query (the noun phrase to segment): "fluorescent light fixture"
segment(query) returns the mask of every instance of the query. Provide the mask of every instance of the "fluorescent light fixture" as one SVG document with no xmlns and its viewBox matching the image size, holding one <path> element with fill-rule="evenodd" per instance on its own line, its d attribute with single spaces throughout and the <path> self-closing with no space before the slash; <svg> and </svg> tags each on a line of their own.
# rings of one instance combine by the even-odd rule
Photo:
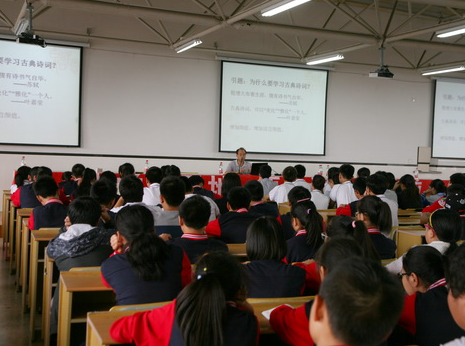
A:
<svg viewBox="0 0 465 346">
<path fill-rule="evenodd" d="M 444 67 L 439 69 L 431 70 L 427 70 L 423 72 L 422 73 L 423 76 L 438 74 L 454 72 L 461 71 L 465 70 L 465 66 L 463 65 L 459 66 L 449 67 Z"/>
<path fill-rule="evenodd" d="M 334 53 L 336 54 L 325 55 L 315 56 L 306 60 L 306 64 L 309 65 L 315 65 L 333 61 L 341 60 L 345 58 L 344 57 L 343 55 L 339 53 Z"/>
<path fill-rule="evenodd" d="M 202 41 L 198 39 L 194 39 L 188 42 L 187 43 L 175 48 L 175 51 L 178 53 L 180 53 L 196 46 L 202 43 Z"/>
<path fill-rule="evenodd" d="M 444 38 L 453 36 L 465 33 L 465 25 L 463 25 L 461 26 L 452 28 L 439 31 L 436 34 L 436 36 L 440 38 Z"/>
<path fill-rule="evenodd" d="M 261 11 L 261 15 L 267 17 L 268 17 L 272 16 L 300 5 L 309 1 L 311 0 L 285 0 L 280 2 Z"/>
</svg>

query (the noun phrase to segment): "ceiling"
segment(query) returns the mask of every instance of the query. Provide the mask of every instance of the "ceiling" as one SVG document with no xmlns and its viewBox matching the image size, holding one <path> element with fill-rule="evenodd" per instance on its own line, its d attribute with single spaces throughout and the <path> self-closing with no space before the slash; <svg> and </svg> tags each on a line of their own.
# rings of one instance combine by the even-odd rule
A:
<svg viewBox="0 0 465 346">
<path fill-rule="evenodd" d="M 211 55 L 222 55 L 299 63 L 314 55 L 341 51 L 345 56 L 343 63 L 370 65 L 377 66 L 380 62 L 379 46 L 385 46 L 384 63 L 391 68 L 403 68 L 416 70 L 465 62 L 465 39 L 462 35 L 444 39 L 435 38 L 435 31 L 453 26 L 465 24 L 465 0 L 314 0 L 272 17 L 262 17 L 259 11 L 277 0 L 78 0 L 32 0 L 34 8 L 33 25 L 36 33 L 46 40 L 65 40 L 87 42 L 92 47 L 102 46 L 106 43 L 140 45 L 148 49 L 164 50 L 169 54 L 174 53 L 174 48 L 194 38 L 200 38 L 204 43 L 184 54 L 199 53 Z M 13 26 L 22 18 L 27 17 L 25 0 L 0 0 L 0 34 L 11 35 Z"/>
</svg>

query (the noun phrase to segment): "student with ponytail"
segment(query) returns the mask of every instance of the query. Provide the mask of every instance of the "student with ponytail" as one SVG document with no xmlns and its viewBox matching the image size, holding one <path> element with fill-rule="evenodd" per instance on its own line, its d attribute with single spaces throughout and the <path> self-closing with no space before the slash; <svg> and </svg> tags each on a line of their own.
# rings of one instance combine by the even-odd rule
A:
<svg viewBox="0 0 465 346">
<path fill-rule="evenodd" d="M 238 263 L 231 255 L 221 252 L 207 254 L 200 258 L 196 266 L 195 280 L 181 291 L 175 300 L 171 303 L 159 308 L 119 319 L 111 326 L 110 335 L 116 341 L 122 343 L 132 343 L 138 346 L 144 345 L 171 346 L 202 346 L 206 345 L 225 346 L 250 346 L 257 345 L 258 337 L 258 324 L 255 316 L 243 308 L 252 309 L 241 299 L 242 289 L 241 270 Z"/>
<path fill-rule="evenodd" d="M 150 210 L 141 205 L 134 205 L 123 208 L 117 215 L 116 220 L 117 235 L 111 241 L 116 254 L 103 262 L 101 268 L 102 280 L 105 285 L 112 288 L 116 294 L 117 305 L 139 304 L 166 301 L 174 299 L 181 289 L 191 281 L 191 268 L 189 260 L 181 248 L 173 245 L 168 245 L 155 234 L 153 216 Z"/>
<path fill-rule="evenodd" d="M 377 251 L 382 259 L 388 259 L 396 257 L 396 245 L 394 241 L 388 238 L 391 231 L 392 225 L 391 211 L 388 205 L 378 197 L 369 195 L 361 199 L 357 206 L 358 213 L 357 215 L 357 219 L 363 221 L 367 227 L 368 233 Z"/>
<path fill-rule="evenodd" d="M 287 241 L 288 250 L 287 251 L 286 259 L 288 263 L 301 262 L 313 258 L 315 254 L 323 242 L 322 235 L 324 228 L 324 224 L 322 216 L 318 212 L 313 202 L 308 199 L 304 199 L 297 202 L 291 209 L 292 223 L 294 229 L 296 233 L 295 236 Z"/>
<path fill-rule="evenodd" d="M 72 199 L 79 197 L 89 197 L 92 184 L 97 180 L 97 176 L 95 170 L 94 170 L 90 168 L 85 168 L 84 171 L 82 180 L 78 181 L 78 185 L 76 190 L 72 193 Z"/>
</svg>

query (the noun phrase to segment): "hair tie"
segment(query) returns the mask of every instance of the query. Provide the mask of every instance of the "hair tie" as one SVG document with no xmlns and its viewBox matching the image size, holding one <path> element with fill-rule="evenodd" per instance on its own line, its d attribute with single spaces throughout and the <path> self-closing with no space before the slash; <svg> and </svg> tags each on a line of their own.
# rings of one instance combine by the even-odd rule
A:
<svg viewBox="0 0 465 346">
<path fill-rule="evenodd" d="M 307 209 L 307 213 L 308 215 L 311 211 L 311 208 Z"/>
<path fill-rule="evenodd" d="M 355 219 L 352 223 L 352 226 L 355 230 L 356 226 L 356 222 Z"/>
<path fill-rule="evenodd" d="M 199 280 L 204 277 L 208 275 L 216 273 L 213 271 L 209 271 L 207 267 L 204 267 L 203 269 L 203 273 L 198 274 L 196 278 L 198 279 L 196 280 Z"/>
<path fill-rule="evenodd" d="M 305 201 L 310 200 L 310 198 L 303 198 L 305 199 L 301 199 L 296 202 L 299 203 Z"/>
</svg>

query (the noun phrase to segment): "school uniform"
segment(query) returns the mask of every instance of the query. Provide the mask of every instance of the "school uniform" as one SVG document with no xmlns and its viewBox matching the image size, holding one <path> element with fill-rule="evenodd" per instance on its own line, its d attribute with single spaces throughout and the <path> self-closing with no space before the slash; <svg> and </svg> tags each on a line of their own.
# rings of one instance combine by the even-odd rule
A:
<svg viewBox="0 0 465 346">
<path fill-rule="evenodd" d="M 297 186 L 301 186 L 307 189 L 307 190 L 311 191 L 312 187 L 310 183 L 309 183 L 303 179 L 297 179 L 294 181 L 294 185 Z"/>
<path fill-rule="evenodd" d="M 142 202 L 148 205 L 156 206 L 161 204 L 160 197 L 160 184 L 158 183 L 154 183 L 147 187 L 144 187 L 144 192 Z"/>
<path fill-rule="evenodd" d="M 352 217 L 355 217 L 357 210 L 357 204 L 359 201 L 360 200 L 356 200 L 347 205 L 338 207 L 336 210 L 336 215 L 344 215 Z"/>
<path fill-rule="evenodd" d="M 337 204 L 337 206 L 348 204 L 352 202 L 357 200 L 357 198 L 354 191 L 353 186 L 351 181 L 347 181 L 343 183 L 342 183 L 337 190 L 336 194 L 336 198 L 335 200 Z"/>
<path fill-rule="evenodd" d="M 21 208 L 33 208 L 41 206 L 41 203 L 39 202 L 33 189 L 33 184 L 28 184 L 22 186 L 15 191 L 11 196 L 11 200 L 14 206 Z"/>
<path fill-rule="evenodd" d="M 390 259 L 396 257 L 396 245 L 394 241 L 390 239 L 385 236 L 376 228 L 368 228 L 368 232 L 371 240 L 381 259 Z"/>
<path fill-rule="evenodd" d="M 211 191 L 201 187 L 202 186 L 196 185 L 194 186 L 193 187 L 193 193 L 199 195 L 208 197 L 213 200 L 214 200 L 214 193 Z"/>
<path fill-rule="evenodd" d="M 231 243 L 245 243 L 247 230 L 250 224 L 260 216 L 254 213 L 248 212 L 246 208 L 242 208 L 235 211 L 230 211 L 222 215 L 217 219 L 209 223 L 206 228 L 206 233 L 210 236 L 214 236 L 228 244 Z"/>
<path fill-rule="evenodd" d="M 279 217 L 279 211 L 276 203 L 258 202 L 257 203 L 253 205 L 249 208 L 249 212 L 251 212 L 257 214 L 261 216 L 271 216 L 275 218 Z"/>
<path fill-rule="evenodd" d="M 78 186 L 76 181 L 63 181 L 59 183 L 58 184 L 59 189 L 61 189 L 66 196 L 70 196 L 74 193 Z"/>
<path fill-rule="evenodd" d="M 178 210 L 171 211 L 169 210 L 163 210 L 160 208 L 158 208 L 155 217 L 155 226 L 156 234 L 161 235 L 159 234 L 165 233 L 170 234 L 174 239 L 183 235 L 182 230 L 179 224 L 179 217 L 178 219 L 179 214 Z"/>
<path fill-rule="evenodd" d="M 110 329 L 110 336 L 116 341 L 122 343 L 132 343 L 138 346 L 185 346 L 182 333 L 175 322 L 175 315 L 176 299 L 173 302 L 162 307 L 157 308 L 150 311 L 140 312 L 130 316 L 124 317 L 114 322 Z M 252 313 L 241 310 L 228 304 L 225 313 L 225 323 L 223 323 L 223 328 L 224 346 L 252 346 L 258 344 L 258 323 L 255 317 Z"/>
<path fill-rule="evenodd" d="M 441 345 L 442 346 L 465 346 L 465 337 L 460 337 L 462 338 L 458 338 L 446 343 Z"/>
<path fill-rule="evenodd" d="M 244 272 L 246 273 L 246 278 L 245 283 L 247 287 L 248 296 L 252 298 L 268 298 L 291 297 L 299 296 L 303 294 L 306 273 L 304 269 L 295 266 L 289 265 L 281 261 L 271 260 L 255 260 L 243 265 Z"/>
<path fill-rule="evenodd" d="M 102 282 L 108 287 L 112 288 L 116 294 L 117 305 L 143 304 L 173 300 L 178 294 L 191 280 L 191 266 L 189 260 L 183 250 L 176 246 L 168 245 L 168 257 L 163 263 L 163 277 L 159 280 L 145 281 L 140 277 L 129 262 L 127 257 L 127 253 L 117 254 L 105 260 L 102 264 L 101 268 Z"/>
<path fill-rule="evenodd" d="M 318 249 L 313 248 L 309 246 L 306 242 L 307 232 L 303 229 L 297 232 L 295 236 L 287 241 L 287 248 L 288 248 L 286 256 L 287 263 L 300 262 L 310 259 L 313 259 Z"/>
<path fill-rule="evenodd" d="M 28 226 L 30 230 L 34 230 L 46 227 L 55 228 L 64 226 L 64 220 L 67 215 L 67 207 L 58 199 L 53 198 L 48 200 L 46 204 L 35 208 L 32 212 L 28 220 Z"/>
<path fill-rule="evenodd" d="M 200 257 L 207 252 L 218 251 L 228 252 L 228 248 L 226 244 L 222 241 L 217 239 L 212 238 L 208 238 L 207 234 L 198 234 L 184 233 L 180 238 L 176 238 L 169 241 L 168 243 L 182 248 L 185 252 L 189 259 L 191 263 L 196 263 L 199 258 Z"/>
<path fill-rule="evenodd" d="M 220 211 L 216 203 L 209 197 L 202 195 L 201 195 L 210 205 L 210 216 L 209 221 L 213 221 L 214 220 L 220 215 Z M 185 195 L 185 199 L 195 196 L 195 194 L 193 193 L 191 194 L 187 194 Z"/>
<path fill-rule="evenodd" d="M 271 190 L 277 186 L 279 184 L 275 181 L 271 180 L 268 178 L 264 178 L 260 180 L 257 180 L 262 184 L 264 192 L 264 196 L 268 196 Z"/>
<path fill-rule="evenodd" d="M 287 181 L 282 184 L 277 186 L 270 191 L 269 195 L 269 199 L 279 204 L 279 203 L 283 203 L 288 202 L 288 194 L 291 189 L 295 187 L 295 185 L 291 182 L 287 182 Z"/>
<path fill-rule="evenodd" d="M 217 205 L 220 211 L 221 216 L 222 215 L 225 214 L 229 211 L 227 207 L 227 196 L 216 199 L 214 201 Z"/>
<path fill-rule="evenodd" d="M 399 325 L 415 337 L 415 344 L 421 346 L 437 346 L 448 341 L 465 336 L 465 331 L 460 328 L 455 322 L 448 307 L 447 300 L 448 291 L 446 287 L 446 281 L 442 279 L 431 285 L 425 293 L 416 292 L 415 294 L 406 297 L 403 311 L 399 321 Z"/>
<path fill-rule="evenodd" d="M 444 208 L 446 203 L 445 199 L 447 199 L 444 197 L 439 199 L 430 205 L 422 209 L 422 213 L 431 213 L 435 211 L 436 210 Z"/>
<path fill-rule="evenodd" d="M 315 190 L 311 190 L 311 200 L 315 205 L 317 209 L 317 210 L 328 209 L 330 200 L 331 199 L 320 191 L 321 190 L 313 189 Z"/>
<path fill-rule="evenodd" d="M 281 215 L 277 217 L 278 222 L 282 225 L 283 229 L 284 236 L 286 240 L 290 239 L 294 237 L 296 233 L 292 225 L 292 217 L 289 211 L 288 213 Z"/>
</svg>

